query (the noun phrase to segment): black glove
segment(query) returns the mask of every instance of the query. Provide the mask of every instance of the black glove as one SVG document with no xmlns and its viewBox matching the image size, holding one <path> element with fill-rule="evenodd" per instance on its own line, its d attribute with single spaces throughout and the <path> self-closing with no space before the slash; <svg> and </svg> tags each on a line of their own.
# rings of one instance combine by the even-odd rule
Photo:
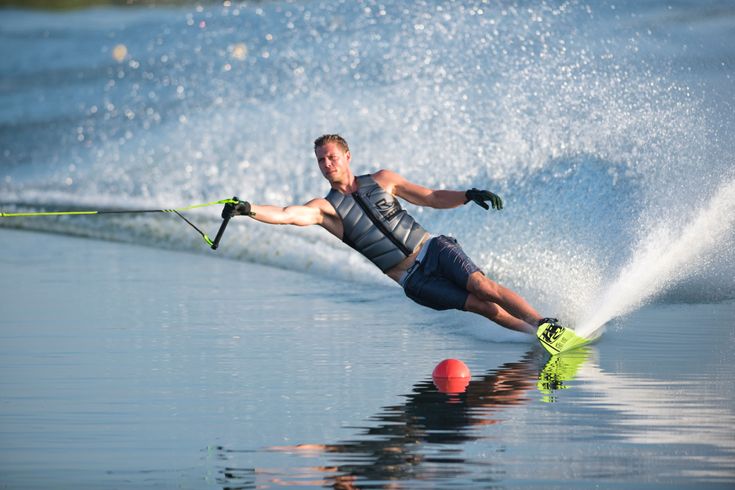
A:
<svg viewBox="0 0 735 490">
<path fill-rule="evenodd" d="M 472 201 L 487 210 L 490 208 L 485 201 L 489 201 L 494 209 L 501 210 L 503 207 L 502 199 L 497 195 L 489 191 L 473 188 L 465 192 L 466 199 L 465 204 Z"/>
<path fill-rule="evenodd" d="M 246 201 L 239 201 L 235 204 L 229 203 L 225 204 L 222 213 L 222 218 L 225 219 L 240 215 L 246 215 L 251 216 L 255 214 L 251 212 L 251 204 Z"/>
</svg>

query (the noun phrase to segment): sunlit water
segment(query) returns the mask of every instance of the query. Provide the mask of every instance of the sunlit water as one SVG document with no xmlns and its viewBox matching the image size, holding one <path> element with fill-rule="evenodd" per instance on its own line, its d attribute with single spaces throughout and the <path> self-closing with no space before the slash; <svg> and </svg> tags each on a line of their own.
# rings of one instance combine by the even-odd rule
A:
<svg viewBox="0 0 735 490">
<path fill-rule="evenodd" d="M 592 349 L 552 360 L 528 339 L 491 343 L 481 336 L 491 325 L 433 313 L 407 302 L 394 286 L 356 286 L 301 274 L 194 255 L 79 239 L 4 230 L 0 232 L 3 310 L 0 333 L 0 483 L 8 488 L 281 488 L 351 483 L 362 489 L 397 484 L 400 488 L 563 487 L 696 488 L 703 484 L 730 486 L 735 482 L 734 304 L 648 306 L 614 325 Z M 472 381 L 464 394 L 440 394 L 430 378 L 434 365 L 448 357 L 463 359 L 473 372 Z"/>
</svg>

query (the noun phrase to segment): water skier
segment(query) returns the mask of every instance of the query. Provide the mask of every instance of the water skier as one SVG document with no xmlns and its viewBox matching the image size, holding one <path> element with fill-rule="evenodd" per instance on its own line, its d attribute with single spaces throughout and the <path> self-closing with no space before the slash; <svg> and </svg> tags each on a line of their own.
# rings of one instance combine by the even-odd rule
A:
<svg viewBox="0 0 735 490">
<path fill-rule="evenodd" d="M 503 205 L 500 197 L 486 190 L 471 189 L 466 191 L 432 190 L 411 182 L 394 172 L 387 170 L 355 177 L 350 167 L 351 155 L 347 142 L 340 135 L 328 134 L 315 139 L 314 152 L 321 172 L 332 187 L 326 197 L 313 199 L 303 205 L 279 206 L 252 204 L 246 201 L 226 205 L 222 216 L 247 215 L 262 223 L 304 226 L 319 225 L 372 261 L 384 273 L 402 286 L 406 295 L 417 303 L 437 310 L 456 309 L 479 314 L 506 328 L 532 334 L 541 323 L 552 320 L 542 318 L 532 306 L 518 294 L 488 278 L 467 256 L 453 237 L 432 235 L 401 207 L 397 197 L 416 205 L 440 209 L 454 208 L 472 201 L 486 209 L 502 210 Z"/>
</svg>

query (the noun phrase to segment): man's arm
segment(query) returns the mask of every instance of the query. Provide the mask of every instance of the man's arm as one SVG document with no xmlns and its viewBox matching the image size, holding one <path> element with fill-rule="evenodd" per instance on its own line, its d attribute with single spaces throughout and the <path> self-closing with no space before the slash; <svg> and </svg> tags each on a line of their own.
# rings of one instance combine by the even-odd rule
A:
<svg viewBox="0 0 735 490">
<path fill-rule="evenodd" d="M 226 205 L 223 211 L 223 216 L 247 215 L 256 220 L 268 224 L 291 225 L 302 226 L 319 225 L 334 235 L 341 239 L 343 232 L 341 221 L 330 203 L 325 198 L 316 198 L 303 205 L 294 205 L 283 207 L 268 205 L 257 205 L 242 201 L 236 206 Z"/>
<path fill-rule="evenodd" d="M 251 204 L 251 217 L 256 220 L 265 223 L 274 224 L 304 226 L 317 225 L 322 224 L 323 220 L 322 212 L 315 199 L 303 205 L 293 205 L 285 207 L 281 207 L 269 205 L 261 205 Z"/>
<path fill-rule="evenodd" d="M 395 172 L 387 170 L 380 170 L 372 176 L 383 189 L 416 205 L 442 209 L 454 208 L 465 204 L 471 200 L 486 209 L 490 208 L 484 201 L 491 201 L 493 208 L 502 209 L 502 200 L 496 195 L 488 191 L 480 191 L 476 189 L 465 191 L 443 190 L 433 190 L 411 182 Z"/>
<path fill-rule="evenodd" d="M 463 191 L 441 190 L 433 190 L 411 182 L 400 175 L 389 170 L 380 170 L 372 176 L 380 186 L 389 193 L 404 199 L 409 202 L 416 205 L 442 209 L 453 208 L 465 204 L 466 198 Z"/>
</svg>

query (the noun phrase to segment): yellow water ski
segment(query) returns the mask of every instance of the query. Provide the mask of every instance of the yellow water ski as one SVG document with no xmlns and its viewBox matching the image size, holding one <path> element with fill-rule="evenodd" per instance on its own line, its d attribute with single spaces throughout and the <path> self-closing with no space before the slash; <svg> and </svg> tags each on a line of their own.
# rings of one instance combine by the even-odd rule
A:
<svg viewBox="0 0 735 490">
<path fill-rule="evenodd" d="M 573 330 L 561 326 L 553 322 L 541 324 L 537 331 L 537 337 L 542 345 L 550 354 L 555 355 L 590 343 L 593 339 L 587 339 L 576 334 Z"/>
</svg>

